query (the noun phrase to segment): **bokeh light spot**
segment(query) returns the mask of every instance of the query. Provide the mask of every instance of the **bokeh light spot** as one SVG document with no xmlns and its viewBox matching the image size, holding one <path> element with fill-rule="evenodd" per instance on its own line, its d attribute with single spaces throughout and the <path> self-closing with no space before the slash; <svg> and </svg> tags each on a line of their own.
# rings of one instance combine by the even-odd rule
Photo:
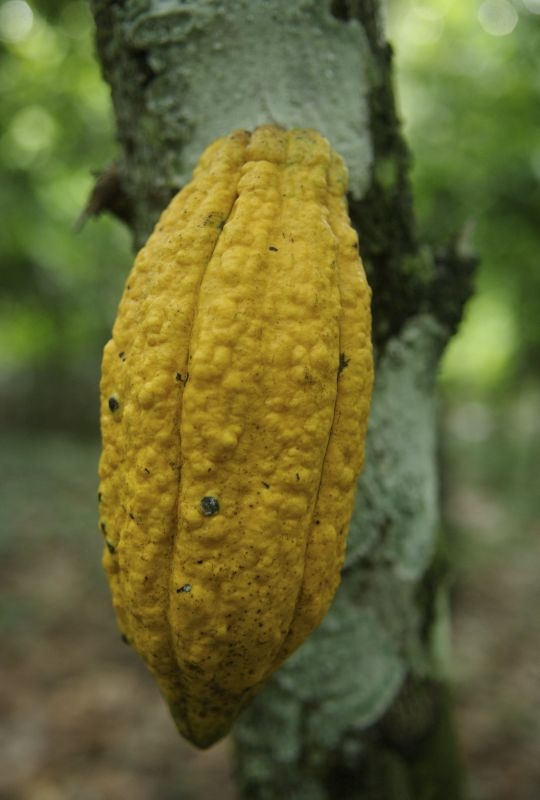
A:
<svg viewBox="0 0 540 800">
<path fill-rule="evenodd" d="M 16 43 L 24 40 L 30 34 L 33 23 L 33 12 L 29 5 L 23 0 L 9 0 L 0 7 L 0 38 L 5 42 Z"/>
<path fill-rule="evenodd" d="M 46 109 L 39 105 L 33 105 L 22 109 L 15 115 L 9 129 L 10 137 L 18 149 L 33 155 L 50 148 L 54 141 L 57 133 L 57 126 L 55 121 Z"/>
<path fill-rule="evenodd" d="M 495 36 L 505 36 L 512 33 L 518 22 L 518 15 L 516 10 L 512 4 L 506 0 L 486 0 L 480 7 L 478 11 L 478 19 L 483 29 L 489 34 Z"/>
<path fill-rule="evenodd" d="M 470 386 L 480 389 L 496 385 L 508 369 L 517 349 L 517 332 L 514 316 L 501 297 L 484 291 L 473 298 L 466 309 L 465 317 L 456 336 L 452 339 L 444 355 L 442 362 L 441 377 L 443 381 L 468 382 Z"/>
</svg>

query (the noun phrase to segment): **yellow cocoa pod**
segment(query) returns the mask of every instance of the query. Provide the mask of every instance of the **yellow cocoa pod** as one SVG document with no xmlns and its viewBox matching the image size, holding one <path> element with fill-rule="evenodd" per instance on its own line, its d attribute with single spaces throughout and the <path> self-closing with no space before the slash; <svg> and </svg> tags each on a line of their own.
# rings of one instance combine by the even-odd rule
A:
<svg viewBox="0 0 540 800">
<path fill-rule="evenodd" d="M 112 335 L 104 350 L 101 389 L 100 523 L 105 539 L 104 564 L 121 633 L 139 653 L 158 682 L 181 734 L 199 747 L 207 747 L 226 734 L 238 714 L 266 680 L 323 619 L 338 585 L 357 478 L 361 467 L 373 377 L 370 335 L 370 294 L 346 207 L 346 166 L 316 131 L 263 126 L 252 132 L 238 131 L 213 143 L 202 155 L 191 181 L 169 204 L 136 260 L 126 284 Z"/>
</svg>

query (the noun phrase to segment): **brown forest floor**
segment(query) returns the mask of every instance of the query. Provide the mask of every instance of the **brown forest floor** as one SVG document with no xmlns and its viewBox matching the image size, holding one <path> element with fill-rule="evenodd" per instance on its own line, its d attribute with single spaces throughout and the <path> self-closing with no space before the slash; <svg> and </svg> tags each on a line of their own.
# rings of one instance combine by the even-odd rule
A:
<svg viewBox="0 0 540 800">
<path fill-rule="evenodd" d="M 97 446 L 54 436 L 25 438 L 11 436 L 0 438 L 0 800 L 191 800 L 235 800 L 228 742 L 201 754 L 180 740 L 156 689 L 139 660 L 120 642 L 100 565 L 101 540 L 97 530 L 95 502 Z M 540 579 L 540 530 L 492 544 L 491 533 L 502 526 L 493 497 L 483 496 L 481 490 L 458 485 L 446 502 L 453 510 L 454 527 L 473 526 L 476 546 L 462 549 L 455 604 L 454 668 L 459 732 L 470 781 L 470 795 L 473 800 L 538 800 L 540 793 L 540 690 L 537 666 L 540 662 Z"/>
</svg>

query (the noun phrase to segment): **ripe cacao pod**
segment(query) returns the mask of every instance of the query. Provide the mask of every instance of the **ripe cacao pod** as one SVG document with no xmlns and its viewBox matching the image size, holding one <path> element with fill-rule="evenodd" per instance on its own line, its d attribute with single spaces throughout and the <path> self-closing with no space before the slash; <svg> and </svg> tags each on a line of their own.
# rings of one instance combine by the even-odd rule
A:
<svg viewBox="0 0 540 800">
<path fill-rule="evenodd" d="M 200 748 L 208 746 L 226 734 L 237 715 L 265 681 L 321 621 L 338 586 L 357 477 L 361 467 L 373 376 L 370 336 L 370 295 L 346 205 L 347 174 L 344 164 L 318 132 L 263 126 L 252 132 L 238 131 L 213 143 L 202 155 L 192 180 L 169 204 L 138 256 L 126 284 L 112 335 L 104 350 L 101 387 L 100 525 L 105 538 L 104 564 L 121 633 L 140 654 L 158 682 L 181 734 Z"/>
</svg>

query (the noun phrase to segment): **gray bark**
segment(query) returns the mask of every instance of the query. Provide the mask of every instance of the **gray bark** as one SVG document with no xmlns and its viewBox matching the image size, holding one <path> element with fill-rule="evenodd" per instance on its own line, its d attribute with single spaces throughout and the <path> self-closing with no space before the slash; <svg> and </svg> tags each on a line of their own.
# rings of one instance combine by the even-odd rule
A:
<svg viewBox="0 0 540 800">
<path fill-rule="evenodd" d="M 143 241 L 169 198 L 187 179 L 199 154 L 210 141 L 237 128 L 251 128 L 264 123 L 318 128 L 346 159 L 350 172 L 350 207 L 373 292 L 376 381 L 364 472 L 360 480 L 341 587 L 323 624 L 284 665 L 235 725 L 238 784 L 249 800 L 284 797 L 300 800 L 459 798 L 460 790 L 446 686 L 448 608 L 446 566 L 438 516 L 435 381 L 440 355 L 458 320 L 469 289 L 470 264 L 451 247 L 435 258 L 417 243 L 407 173 L 408 155 L 400 134 L 393 93 L 391 51 L 384 38 L 378 1 L 232 0 L 228 3 L 145 0 L 92 0 L 97 30 L 98 53 L 111 88 L 122 152 L 105 192 L 94 199 L 94 211 L 107 206 L 130 224 L 137 245 Z"/>
</svg>

